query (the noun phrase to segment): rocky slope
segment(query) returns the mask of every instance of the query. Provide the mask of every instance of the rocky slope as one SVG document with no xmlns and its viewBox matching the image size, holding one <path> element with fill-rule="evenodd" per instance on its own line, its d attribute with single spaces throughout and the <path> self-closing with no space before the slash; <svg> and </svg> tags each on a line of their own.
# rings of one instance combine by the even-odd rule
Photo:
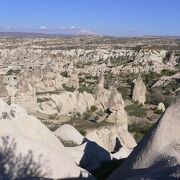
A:
<svg viewBox="0 0 180 180">
<path fill-rule="evenodd" d="M 179 60 L 180 56 L 178 47 L 173 45 L 177 44 L 176 40 L 162 39 L 125 39 L 102 37 L 80 37 L 75 38 L 34 38 L 0 39 L 0 73 L 2 77 L 0 82 L 1 84 L 1 96 L 9 103 L 16 103 L 25 107 L 29 113 L 34 115 L 46 122 L 50 124 L 60 124 L 79 116 L 82 118 L 90 115 L 89 119 L 99 122 L 106 120 L 109 122 L 114 123 L 115 116 L 126 118 L 124 110 L 124 104 L 119 107 L 107 107 L 114 106 L 109 100 L 119 96 L 111 86 L 114 86 L 123 97 L 126 103 L 131 97 L 134 102 L 139 101 L 139 104 L 150 104 L 147 110 L 149 111 L 148 115 L 142 119 L 146 122 L 153 120 L 156 115 L 153 109 L 149 108 L 152 104 L 156 106 L 162 101 L 167 107 L 170 100 L 178 93 L 179 83 L 179 78 L 178 74 L 179 68 Z M 132 84 L 133 80 L 138 78 L 141 74 L 142 82 L 142 86 L 138 85 L 138 80 L 134 85 L 134 91 L 132 91 Z M 98 78 L 102 71 L 104 74 L 102 84 L 97 84 Z M 91 113 L 90 110 L 94 105 L 98 109 L 95 113 Z M 174 50 L 168 49 L 172 43 Z M 104 113 L 107 109 L 111 112 L 110 114 Z M 156 103 L 157 95 L 160 97 Z M 138 117 L 139 123 L 142 118 Z M 161 48 L 159 44 L 164 44 Z M 128 118 L 132 120 L 132 116 Z"/>
<path fill-rule="evenodd" d="M 77 166 L 70 157 L 66 154 L 64 146 L 62 144 L 51 131 L 42 124 L 39 120 L 34 117 L 27 114 L 27 112 L 17 105 L 13 105 L 9 106 L 4 102 L 0 99 L 0 126 L 1 132 L 0 137 L 0 141 L 1 167 L 1 172 L 0 172 L 2 179 L 6 179 L 7 176 L 11 179 L 28 178 L 38 177 L 51 178 L 63 178 L 78 177 L 83 173 L 87 178 L 90 174 Z"/>
<path fill-rule="evenodd" d="M 0 116 L 3 120 L 0 127 L 2 134 L 2 139 L 7 132 L 11 140 L 15 138 L 20 143 L 18 150 L 21 154 L 23 142 L 28 144 L 27 147 L 34 143 L 38 150 L 45 143 L 49 147 L 43 152 L 46 157 L 50 149 L 57 155 L 60 149 L 65 149 L 70 160 L 67 160 L 76 171 L 72 172 L 69 177 L 78 177 L 83 170 L 78 167 L 82 167 L 88 170 L 93 170 L 101 165 L 104 160 L 109 161 L 116 159 L 126 158 L 148 130 L 159 118 L 175 97 L 179 94 L 180 82 L 179 72 L 180 70 L 180 59 L 179 40 L 174 39 L 146 38 L 124 38 L 96 37 L 89 36 L 85 37 L 29 38 L 0 38 L 0 97 L 9 104 L 9 106 L 1 100 L 0 107 Z M 46 177 L 60 177 L 56 170 L 52 170 L 54 175 Z M 33 123 L 31 133 L 26 129 Z M 54 134 L 41 123 L 42 122 L 55 133 Z M 69 169 L 62 177 L 68 177 Z M 30 138 L 27 142 L 23 137 L 26 136 Z M 55 163 L 64 157 L 58 157 Z M 18 106 L 19 105 L 25 108 L 27 112 Z M 42 145 L 39 145 L 36 141 L 41 141 Z M 89 176 L 87 171 L 83 172 Z M 51 156 L 52 160 L 56 156 Z M 2 140 L 1 145 L 5 142 Z M 75 129 L 70 125 L 74 125 Z M 54 166 L 53 162 L 50 166 Z"/>
<path fill-rule="evenodd" d="M 122 165 L 122 166 L 115 171 L 109 178 L 110 179 L 168 179 L 172 179 L 170 178 L 179 179 L 180 177 L 179 169 L 180 167 L 180 135 L 179 131 L 180 125 L 179 117 L 180 109 L 180 99 L 177 99 L 174 104 L 171 105 L 166 111 L 162 117 L 156 125 L 143 139 L 128 158 Z"/>
<path fill-rule="evenodd" d="M 118 150 L 118 154 L 112 154 L 105 149 L 102 145 L 103 140 L 98 136 L 93 142 L 90 136 L 83 137 L 76 129 L 69 125 L 65 125 L 60 127 L 53 133 L 43 124 L 36 118 L 34 116 L 28 115 L 25 109 L 15 104 L 11 104 L 10 106 L 0 99 L 0 151 L 1 157 L 6 161 L 1 161 L 2 167 L 0 173 L 4 176 L 2 177 L 11 176 L 11 178 L 31 178 L 35 177 L 50 178 L 77 178 L 81 176 L 90 179 L 94 179 L 86 170 L 91 171 L 99 167 L 105 161 L 110 161 L 120 159 L 128 156 L 135 144 L 135 142 L 132 147 L 127 147 L 123 144 Z M 122 128 L 124 133 L 118 136 L 117 132 L 114 132 L 114 136 L 112 136 L 112 140 L 115 141 L 113 138 L 120 138 L 120 143 L 122 139 L 128 135 L 127 129 L 125 129 L 119 125 L 119 128 Z M 62 142 L 65 144 L 70 142 L 74 144 L 73 146 L 69 147 L 70 146 L 65 147 Z M 14 164 L 18 164 L 18 168 L 15 168 Z M 129 143 L 127 138 L 125 142 Z M 26 168 L 24 172 L 22 168 Z M 27 164 L 24 164 L 26 160 Z M 6 167 L 10 167 L 10 170 Z"/>
</svg>

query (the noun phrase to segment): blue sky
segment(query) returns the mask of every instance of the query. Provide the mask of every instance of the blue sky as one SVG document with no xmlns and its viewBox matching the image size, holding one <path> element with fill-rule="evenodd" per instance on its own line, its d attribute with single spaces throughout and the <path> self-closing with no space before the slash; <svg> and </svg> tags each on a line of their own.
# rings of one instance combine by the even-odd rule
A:
<svg viewBox="0 0 180 180">
<path fill-rule="evenodd" d="M 87 32 L 91 31 L 103 35 L 126 36 L 157 35 L 180 35 L 180 0 L 0 0 L 0 31 L 32 31 L 55 32 L 72 32 L 77 30 Z"/>
</svg>

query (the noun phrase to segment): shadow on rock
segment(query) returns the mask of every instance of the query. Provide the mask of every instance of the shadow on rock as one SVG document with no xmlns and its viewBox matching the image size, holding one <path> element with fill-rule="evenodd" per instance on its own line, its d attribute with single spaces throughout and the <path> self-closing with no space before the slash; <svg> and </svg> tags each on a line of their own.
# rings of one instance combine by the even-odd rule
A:
<svg viewBox="0 0 180 180">
<path fill-rule="evenodd" d="M 31 177 L 45 177 L 47 173 L 43 172 L 42 173 L 41 167 L 42 163 L 41 162 L 41 155 L 39 158 L 39 162 L 35 162 L 33 158 L 33 154 L 32 151 L 29 151 L 25 156 L 20 153 L 17 153 L 16 151 L 17 145 L 14 139 L 12 140 L 7 136 L 2 138 L 2 144 L 0 147 L 0 180 L 12 180 L 17 179 L 15 180 L 22 179 L 34 179 Z"/>
<path fill-rule="evenodd" d="M 85 139 L 84 141 L 86 144 L 84 151 L 83 157 L 81 158 L 79 166 L 89 171 L 93 170 L 94 169 L 95 169 L 100 166 L 102 162 L 107 161 L 111 161 L 111 156 L 109 152 L 100 146 L 95 142 L 91 141 Z"/>
</svg>

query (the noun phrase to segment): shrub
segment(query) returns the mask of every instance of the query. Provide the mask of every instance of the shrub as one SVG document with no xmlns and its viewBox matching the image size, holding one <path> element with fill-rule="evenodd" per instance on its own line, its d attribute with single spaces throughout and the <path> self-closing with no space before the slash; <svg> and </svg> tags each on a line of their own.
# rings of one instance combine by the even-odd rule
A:
<svg viewBox="0 0 180 180">
<path fill-rule="evenodd" d="M 0 148 L 0 179 L 3 180 L 22 179 L 32 179 L 29 177 L 45 177 L 50 172 L 43 172 L 42 168 L 43 166 L 43 160 L 41 154 L 40 156 L 35 158 L 32 151 L 30 150 L 25 154 L 19 153 L 17 149 L 18 149 L 17 145 L 18 145 L 14 138 L 13 140 L 8 136 L 1 138 L 1 142 L 2 144 Z M 37 160 L 38 158 L 38 162 Z"/>
<path fill-rule="evenodd" d="M 141 126 L 137 124 L 133 124 L 128 127 L 129 132 L 130 132 L 134 134 L 134 137 L 137 143 L 141 140 L 144 136 L 154 125 L 155 124 L 146 124 L 143 126 Z"/>
<path fill-rule="evenodd" d="M 162 114 L 164 112 L 161 110 L 157 109 L 153 112 L 157 114 Z"/>
<path fill-rule="evenodd" d="M 86 80 L 84 78 L 79 77 L 79 83 L 82 83 Z"/>
<path fill-rule="evenodd" d="M 174 79 L 172 80 L 171 81 L 168 85 L 167 84 L 164 88 L 164 94 L 170 95 L 168 94 L 174 91 L 178 88 L 180 83 L 180 79 Z"/>
<path fill-rule="evenodd" d="M 84 92 L 84 91 L 89 93 L 93 93 L 93 87 L 89 85 L 90 86 L 88 86 L 81 84 L 80 85 L 78 91 L 82 93 Z"/>
<path fill-rule="evenodd" d="M 78 111 L 74 116 L 75 119 L 80 119 L 81 117 L 81 115 Z"/>
<path fill-rule="evenodd" d="M 125 107 L 125 109 L 127 112 L 129 116 L 137 116 L 142 117 L 146 116 L 146 111 L 148 110 L 144 108 L 140 105 L 136 104 L 131 104 L 133 105 L 129 105 Z"/>
<path fill-rule="evenodd" d="M 84 112 L 82 116 L 83 119 L 88 120 L 91 118 L 91 113 L 87 111 L 88 112 Z"/>
<path fill-rule="evenodd" d="M 8 76 L 13 75 L 16 74 L 14 75 L 19 75 L 21 71 L 22 70 L 14 70 L 10 69 L 7 73 L 7 75 L 10 75 Z"/>
<path fill-rule="evenodd" d="M 89 91 L 87 87 L 84 85 L 80 84 L 78 91 L 82 93 L 85 91 L 88 92 Z"/>
<path fill-rule="evenodd" d="M 129 99 L 131 94 L 131 88 L 126 87 L 122 86 L 120 87 L 117 88 L 117 89 L 120 94 L 121 92 L 122 97 L 125 99 Z"/>
<path fill-rule="evenodd" d="M 69 72 L 65 71 L 61 73 L 60 74 L 64 77 L 68 77 L 68 73 Z"/>
<path fill-rule="evenodd" d="M 76 63 L 76 68 L 84 68 L 84 64 L 82 63 L 78 63 L 77 65 Z"/>
<path fill-rule="evenodd" d="M 86 135 L 86 131 L 82 130 L 79 131 L 81 135 L 85 136 Z"/>
<path fill-rule="evenodd" d="M 151 89 L 151 94 L 148 100 L 149 103 L 152 104 L 158 105 L 158 103 L 163 102 L 164 98 L 164 94 L 162 93 L 162 89 L 160 87 L 156 87 L 156 88 Z"/>
<path fill-rule="evenodd" d="M 95 112 L 98 108 L 94 105 L 93 104 L 90 108 L 91 113 L 92 112 Z"/>
<path fill-rule="evenodd" d="M 96 112 L 96 115 L 102 117 L 104 114 L 103 110 L 100 110 Z"/>
<path fill-rule="evenodd" d="M 163 63 L 165 63 L 169 61 L 171 54 L 172 53 L 168 52 L 167 53 L 163 60 Z"/>
<path fill-rule="evenodd" d="M 134 137 L 137 143 L 139 143 L 142 139 L 144 136 L 145 135 L 139 132 L 135 132 L 137 133 L 134 133 Z"/>
<path fill-rule="evenodd" d="M 173 100 L 173 98 L 174 97 L 170 96 L 166 98 L 163 102 L 165 106 L 165 107 L 169 107 L 171 104 Z"/>
<path fill-rule="evenodd" d="M 75 90 L 75 88 L 73 87 L 69 87 L 63 84 L 64 85 L 62 85 L 65 90 L 67 91 L 74 92 Z"/>
<path fill-rule="evenodd" d="M 143 79 L 145 83 L 148 88 L 150 87 L 159 79 L 160 75 L 158 73 L 150 71 L 149 73 L 144 75 L 143 78 Z"/>
<path fill-rule="evenodd" d="M 162 69 L 164 70 L 161 70 L 161 75 L 164 76 L 171 76 L 177 73 L 176 72 L 176 71 L 166 69 Z"/>
<path fill-rule="evenodd" d="M 82 93 L 85 91 L 87 91 L 87 89 L 85 85 L 80 85 L 78 90 L 81 94 Z"/>
</svg>

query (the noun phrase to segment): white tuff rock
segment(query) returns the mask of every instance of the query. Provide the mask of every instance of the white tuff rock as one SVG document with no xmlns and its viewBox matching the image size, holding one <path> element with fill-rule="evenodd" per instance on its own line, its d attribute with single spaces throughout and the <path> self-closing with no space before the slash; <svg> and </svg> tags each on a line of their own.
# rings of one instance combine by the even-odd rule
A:
<svg viewBox="0 0 180 180">
<path fill-rule="evenodd" d="M 164 103 L 160 102 L 158 105 L 157 110 L 159 110 L 163 112 L 166 110 Z"/>
<path fill-rule="evenodd" d="M 60 149 L 58 150 L 42 142 L 32 138 L 20 135 L 8 134 L 5 133 L 0 135 L 0 142 L 1 156 L 6 160 L 6 164 L 2 167 L 5 169 L 1 171 L 1 178 L 6 179 L 7 174 L 12 178 L 10 179 L 29 178 L 37 177 L 44 178 L 60 179 L 73 178 L 77 178 L 81 176 L 87 177 L 91 178 L 88 172 L 82 169 L 76 165 L 73 161 L 64 151 Z"/>
<path fill-rule="evenodd" d="M 135 102 L 138 102 L 140 104 L 144 105 L 144 104 L 146 101 L 146 87 L 144 83 L 145 82 L 143 82 L 141 77 L 139 77 L 133 81 L 134 85 L 132 96 L 132 100 Z"/>
<path fill-rule="evenodd" d="M 1 176 L 5 173 L 11 175 L 11 179 L 15 179 L 38 176 L 38 177 L 58 179 L 64 178 L 68 178 L 89 177 L 90 179 L 94 179 L 87 171 L 82 169 L 76 165 L 70 155 L 66 152 L 64 147 L 58 138 L 43 124 L 39 120 L 33 116 L 29 116 L 24 109 L 16 105 L 9 106 L 4 102 L 0 98 L 0 154 L 7 164 L 2 164 L 2 169 Z M 6 178 L 2 176 L 4 180 Z"/>
<path fill-rule="evenodd" d="M 147 133 L 141 142 L 131 154 L 125 162 L 108 178 L 109 180 L 122 179 L 170 179 L 172 178 L 179 179 L 180 177 L 179 169 L 180 165 L 180 123 L 179 119 L 180 115 L 180 101 L 178 98 L 173 104 L 166 110 L 164 114 L 156 125 L 152 130 Z"/>
<path fill-rule="evenodd" d="M 9 96 L 8 95 L 7 89 L 6 88 L 4 84 L 2 76 L 0 76 L 0 98 L 5 97 Z"/>
<path fill-rule="evenodd" d="M 65 142 L 72 143 L 77 145 L 81 145 L 83 142 L 84 138 L 73 126 L 66 124 L 59 127 L 59 128 L 54 131 L 54 134 L 61 140 Z"/>
</svg>

